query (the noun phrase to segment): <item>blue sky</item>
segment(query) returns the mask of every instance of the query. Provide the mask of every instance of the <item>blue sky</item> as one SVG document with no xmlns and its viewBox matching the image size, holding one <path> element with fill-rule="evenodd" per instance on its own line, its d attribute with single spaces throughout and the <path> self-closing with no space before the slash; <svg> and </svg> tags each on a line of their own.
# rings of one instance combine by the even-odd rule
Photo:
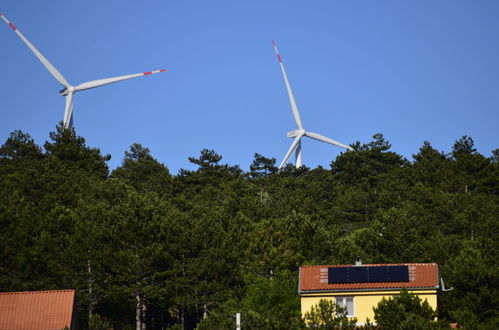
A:
<svg viewBox="0 0 499 330">
<path fill-rule="evenodd" d="M 193 169 L 187 157 L 198 156 L 202 148 L 213 149 L 223 156 L 222 162 L 248 169 L 255 152 L 281 160 L 292 142 L 285 135 L 295 127 L 284 83 L 271 41 L 276 41 L 289 77 L 305 128 L 344 143 L 367 142 L 379 131 L 392 143 L 392 149 L 411 160 L 426 139 L 438 150 L 449 152 L 454 142 L 463 135 L 472 136 L 479 152 L 487 156 L 499 145 L 499 0 L 342 1 L 168 1 L 162 0 L 132 1 L 2 0 L 0 10 L 73 85 L 92 80 L 165 68 L 168 72 L 130 80 L 77 93 L 75 97 L 74 122 L 77 133 L 85 138 L 88 144 L 112 155 L 111 168 L 118 166 L 129 146 L 136 142 L 148 147 L 156 158 L 176 174 L 180 168 Z M 57 93 L 62 88 L 11 29 L 0 20 L 1 59 L 0 64 L 0 142 L 4 142 L 10 132 L 21 128 L 42 145 L 64 115 L 64 98 Z M 343 149 L 305 138 L 303 142 L 303 163 L 309 167 L 328 166 Z"/>
</svg>

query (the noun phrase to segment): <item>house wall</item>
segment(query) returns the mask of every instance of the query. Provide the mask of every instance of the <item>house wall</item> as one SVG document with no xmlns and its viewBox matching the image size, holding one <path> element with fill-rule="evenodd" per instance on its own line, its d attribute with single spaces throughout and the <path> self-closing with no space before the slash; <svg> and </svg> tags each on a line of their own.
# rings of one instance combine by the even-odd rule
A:
<svg viewBox="0 0 499 330">
<path fill-rule="evenodd" d="M 306 312 L 310 311 L 312 306 L 318 304 L 320 299 L 334 299 L 335 296 L 349 296 L 354 297 L 354 317 L 357 317 L 357 325 L 363 325 L 368 317 L 372 323 L 374 320 L 374 314 L 373 307 L 377 306 L 383 297 L 387 299 L 400 293 L 400 290 L 395 291 L 382 291 L 352 292 L 330 293 L 301 294 L 301 309 L 302 317 Z M 427 290 L 423 291 L 408 291 L 419 296 L 423 300 L 421 301 L 427 300 L 432 309 L 436 310 L 437 306 L 437 290 Z"/>
</svg>

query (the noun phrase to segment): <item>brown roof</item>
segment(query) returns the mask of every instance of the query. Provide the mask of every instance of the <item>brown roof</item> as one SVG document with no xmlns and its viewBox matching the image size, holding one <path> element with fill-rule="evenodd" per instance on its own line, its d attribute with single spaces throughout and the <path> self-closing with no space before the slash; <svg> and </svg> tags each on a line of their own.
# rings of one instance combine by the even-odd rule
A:
<svg viewBox="0 0 499 330">
<path fill-rule="evenodd" d="M 55 329 L 60 330 L 67 326 L 69 328 L 72 324 L 75 290 L 55 290 L 53 291 L 12 292 L 6 292 L 0 293 L 0 329 L 5 330 L 28 330 L 32 329 L 41 330 Z"/>
<path fill-rule="evenodd" d="M 400 289 L 404 287 L 414 289 L 432 288 L 434 289 L 439 287 L 438 266 L 436 263 L 403 263 L 399 264 L 368 264 L 362 265 L 367 267 L 386 266 L 392 266 L 407 265 L 409 272 L 409 282 L 379 282 L 357 283 L 344 283 L 328 284 L 328 268 L 333 267 L 355 267 L 351 265 L 324 265 L 306 266 L 300 267 L 299 274 L 299 292 L 302 293 L 322 291 L 326 292 L 331 291 L 355 291 L 387 289 Z"/>
</svg>

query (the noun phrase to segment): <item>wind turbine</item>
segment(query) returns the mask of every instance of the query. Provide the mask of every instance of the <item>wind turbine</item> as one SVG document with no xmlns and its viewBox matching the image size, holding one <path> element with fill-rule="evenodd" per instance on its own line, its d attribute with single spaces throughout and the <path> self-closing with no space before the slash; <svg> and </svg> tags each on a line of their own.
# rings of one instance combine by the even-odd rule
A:
<svg viewBox="0 0 499 330">
<path fill-rule="evenodd" d="M 72 86 L 62 75 L 31 43 L 2 13 L 0 17 L 11 27 L 30 49 L 60 84 L 65 87 L 59 92 L 61 96 L 65 96 L 66 100 L 63 124 L 66 129 L 72 126 L 73 118 L 73 96 L 76 92 L 97 87 L 124 80 L 142 76 L 167 71 L 165 70 L 159 70 L 134 74 L 102 79 L 86 82 L 76 86 Z"/>
<path fill-rule="evenodd" d="M 353 148 L 319 134 L 312 132 L 306 131 L 303 127 L 299 112 L 287 76 L 282 60 L 277 48 L 276 43 L 272 41 L 283 75 L 289 98 L 293 115 L 297 125 L 297 129 L 287 133 L 287 136 L 294 139 L 289 149 L 279 167 L 280 170 L 288 161 L 292 153 L 295 152 L 295 165 L 297 169 L 302 166 L 301 138 L 305 136 L 320 141 L 335 145 L 348 150 L 353 150 Z"/>
</svg>

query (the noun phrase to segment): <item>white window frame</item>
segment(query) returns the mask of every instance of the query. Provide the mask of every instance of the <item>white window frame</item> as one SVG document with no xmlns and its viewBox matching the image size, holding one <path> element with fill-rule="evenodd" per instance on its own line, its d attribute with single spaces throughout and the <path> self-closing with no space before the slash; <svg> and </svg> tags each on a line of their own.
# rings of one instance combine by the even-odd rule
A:
<svg viewBox="0 0 499 330">
<path fill-rule="evenodd" d="M 354 296 L 335 296 L 334 298 L 336 304 L 344 308 L 347 308 L 347 316 L 350 317 L 354 317 L 355 315 L 355 301 Z M 347 300 L 348 300 L 351 299 L 352 303 L 352 310 L 350 314 L 347 307 Z"/>
</svg>

